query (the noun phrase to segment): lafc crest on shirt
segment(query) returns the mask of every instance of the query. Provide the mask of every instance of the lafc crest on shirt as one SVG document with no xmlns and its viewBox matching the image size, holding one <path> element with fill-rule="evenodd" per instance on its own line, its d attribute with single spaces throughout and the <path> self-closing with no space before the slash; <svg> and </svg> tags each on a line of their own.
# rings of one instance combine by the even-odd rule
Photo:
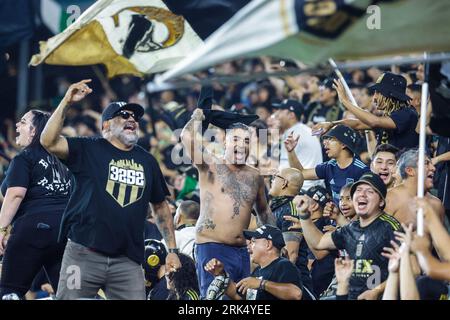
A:
<svg viewBox="0 0 450 320">
<path fill-rule="evenodd" d="M 108 179 L 106 187 L 106 191 L 123 207 L 131 204 L 137 201 L 141 198 L 145 188 L 146 183 L 143 166 L 134 162 L 133 158 L 132 160 L 111 160 L 109 167 Z"/>
</svg>

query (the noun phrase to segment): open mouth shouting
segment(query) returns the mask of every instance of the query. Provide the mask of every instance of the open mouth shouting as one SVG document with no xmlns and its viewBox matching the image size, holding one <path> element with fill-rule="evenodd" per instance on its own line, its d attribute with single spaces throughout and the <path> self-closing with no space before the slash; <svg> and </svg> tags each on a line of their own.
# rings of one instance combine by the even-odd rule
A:
<svg viewBox="0 0 450 320">
<path fill-rule="evenodd" d="M 386 184 L 388 184 L 390 180 L 391 176 L 390 172 L 388 171 L 382 171 L 384 172 L 379 172 L 379 176 L 383 181 Z"/>
<path fill-rule="evenodd" d="M 137 124 L 134 122 L 127 122 L 124 127 L 124 131 L 128 133 L 135 133 L 137 129 Z"/>
<path fill-rule="evenodd" d="M 359 198 L 357 201 L 357 206 L 358 212 L 363 212 L 367 210 L 368 206 L 368 200 L 363 198 Z"/>
</svg>

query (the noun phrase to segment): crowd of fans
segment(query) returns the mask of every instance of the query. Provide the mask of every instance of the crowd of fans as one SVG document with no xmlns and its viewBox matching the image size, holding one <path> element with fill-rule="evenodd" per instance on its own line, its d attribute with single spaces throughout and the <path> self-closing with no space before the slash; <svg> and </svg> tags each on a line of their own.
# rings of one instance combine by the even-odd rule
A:
<svg viewBox="0 0 450 320">
<path fill-rule="evenodd" d="M 252 276 L 235 283 L 224 274 L 222 261 L 210 261 L 205 268 L 215 277 L 206 298 L 215 299 L 225 296 L 234 299 L 295 299 L 447 299 L 450 278 L 448 221 L 450 214 L 447 179 L 450 150 L 449 138 L 437 136 L 427 127 L 425 199 L 417 200 L 418 122 L 420 115 L 421 85 L 424 79 L 423 64 L 398 67 L 360 69 L 346 72 L 345 77 L 357 104 L 365 114 L 359 114 L 348 106 L 348 98 L 333 75 L 300 74 L 296 76 L 270 77 L 266 80 L 232 84 L 212 83 L 213 109 L 234 112 L 243 115 L 255 114 L 260 117 L 249 126 L 258 140 L 248 160 L 265 178 L 266 192 L 277 225 L 261 227 L 253 216 L 249 229 L 261 231 L 248 234 L 248 244 L 252 259 Z M 119 100 L 141 104 L 146 110 L 139 122 L 139 144 L 157 159 L 170 191 L 169 201 L 174 220 L 182 267 L 178 273 L 168 274 L 163 267 L 167 253 L 153 216 L 149 214 L 146 230 L 146 252 L 144 266 L 148 299 L 198 300 L 200 295 L 195 263 L 195 226 L 201 209 L 197 169 L 190 164 L 177 162 L 175 157 L 183 148 L 179 134 L 197 107 L 202 86 L 195 84 L 191 88 L 150 93 L 146 83 L 135 78 L 123 76 L 111 81 L 94 81 L 93 92 L 88 98 L 70 107 L 62 133 L 68 137 L 101 135 L 101 113 L 110 102 Z M 282 69 L 287 62 L 263 58 L 226 63 L 216 67 L 215 72 L 230 76 L 240 72 L 252 73 Z M 15 140 L 17 119 L 5 119 L 0 137 L 0 182 L 4 177 L 10 161 L 20 151 Z M 379 196 L 375 205 L 386 212 L 383 225 L 369 230 L 358 216 L 372 202 L 354 201 L 368 184 Z M 380 92 L 379 87 L 369 88 L 381 84 L 389 75 L 402 76 L 407 86 L 406 93 L 412 100 L 396 98 L 401 104 L 387 102 L 380 96 L 373 98 L 374 92 Z M 26 298 L 42 297 L 44 291 L 53 294 L 56 289 L 48 285 L 48 278 L 44 269 L 36 277 Z M 225 132 L 214 127 L 216 138 L 205 142 L 205 149 L 218 155 L 224 152 Z M 417 207 L 424 208 L 425 236 L 417 236 L 415 214 Z M 274 268 L 277 275 L 269 274 L 260 264 L 268 265 L 282 256 L 287 259 Z M 58 81 L 58 96 L 63 96 L 70 84 L 69 80 L 61 77 Z M 266 250 L 260 246 L 260 239 L 272 240 L 273 246 Z M 377 239 L 365 244 L 373 247 L 361 249 L 364 237 Z M 380 269 L 379 279 L 371 278 L 374 274 L 372 262 Z M 382 121 L 371 121 L 380 118 L 391 118 L 394 128 Z M 260 137 L 265 128 L 270 132 L 266 141 Z M 276 286 L 280 283 L 292 284 L 281 289 Z M 399 112 L 404 108 L 410 109 L 409 115 Z M 408 117 L 414 118 L 412 131 Z"/>
</svg>

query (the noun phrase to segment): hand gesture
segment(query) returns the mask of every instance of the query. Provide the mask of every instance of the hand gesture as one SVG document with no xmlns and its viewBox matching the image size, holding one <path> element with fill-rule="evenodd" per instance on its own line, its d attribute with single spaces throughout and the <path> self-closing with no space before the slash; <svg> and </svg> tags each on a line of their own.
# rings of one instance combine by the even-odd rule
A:
<svg viewBox="0 0 450 320">
<path fill-rule="evenodd" d="M 181 263 L 177 254 L 173 253 L 169 253 L 166 258 L 166 270 L 168 273 L 177 272 L 181 267 Z"/>
<path fill-rule="evenodd" d="M 413 232 L 412 233 L 413 227 L 412 223 L 407 226 L 406 225 L 402 223 L 402 226 L 405 232 L 405 233 L 394 231 L 395 236 L 396 240 L 402 243 L 401 247 L 400 248 L 400 254 L 409 254 L 409 252 L 412 240 Z"/>
<path fill-rule="evenodd" d="M 197 121 L 203 121 L 205 118 L 204 114 L 202 109 L 198 108 L 196 108 L 193 113 L 191 117 L 193 119 Z"/>
<path fill-rule="evenodd" d="M 282 217 L 284 220 L 292 222 L 292 225 L 287 229 L 290 230 L 301 229 L 302 227 L 299 219 L 293 216 L 289 215 L 286 215 Z"/>
<path fill-rule="evenodd" d="M 222 262 L 215 258 L 213 258 L 204 266 L 205 270 L 214 276 L 218 276 L 224 274 L 224 266 Z"/>
<path fill-rule="evenodd" d="M 347 102 L 350 101 L 350 100 L 347 94 L 343 85 L 340 80 L 336 79 L 334 79 L 334 81 L 333 88 L 337 91 L 338 97 L 340 101 L 344 106 L 345 108 L 345 103 L 343 102 Z"/>
<path fill-rule="evenodd" d="M 292 152 L 294 150 L 298 143 L 299 139 L 300 136 L 296 135 L 294 137 L 294 131 L 291 131 L 291 132 L 285 140 L 284 143 L 285 147 L 288 152 Z"/>
<path fill-rule="evenodd" d="M 390 242 L 392 246 L 393 247 L 384 247 L 383 249 L 384 251 L 380 254 L 383 256 L 389 259 L 388 270 L 392 273 L 396 273 L 399 271 L 400 261 L 401 256 L 400 253 L 400 248 L 398 244 L 395 241 L 391 240 Z"/>
<path fill-rule="evenodd" d="M 326 204 L 323 211 L 323 216 L 335 221 L 337 220 L 340 213 L 339 209 L 334 202 L 330 201 L 326 203 Z"/>
<path fill-rule="evenodd" d="M 64 99 L 67 103 L 71 103 L 80 101 L 86 96 L 92 92 L 92 89 L 86 84 L 92 81 L 91 79 L 86 79 L 79 82 L 72 84 L 68 89 L 65 95 Z"/>
<path fill-rule="evenodd" d="M 352 274 L 354 265 L 354 260 L 350 260 L 348 256 L 346 256 L 345 259 L 341 258 L 336 258 L 335 261 L 335 273 L 338 283 L 348 283 L 349 280 Z"/>
<path fill-rule="evenodd" d="M 297 195 L 293 200 L 293 202 L 299 212 L 306 212 L 308 211 L 310 206 L 311 198 L 305 195 Z"/>
<path fill-rule="evenodd" d="M 248 277 L 243 279 L 236 284 L 237 291 L 245 295 L 246 294 L 248 289 L 258 289 L 260 285 L 263 280 L 256 278 L 252 277 Z"/>
<path fill-rule="evenodd" d="M 312 131 L 312 135 L 322 135 L 326 133 L 333 127 L 333 123 L 329 122 L 322 122 L 314 125 L 313 124 Z"/>
</svg>

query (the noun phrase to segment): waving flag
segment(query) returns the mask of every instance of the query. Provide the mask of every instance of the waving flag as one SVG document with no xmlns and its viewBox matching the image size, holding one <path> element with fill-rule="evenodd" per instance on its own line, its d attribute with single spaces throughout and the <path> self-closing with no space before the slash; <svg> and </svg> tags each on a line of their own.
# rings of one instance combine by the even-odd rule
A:
<svg viewBox="0 0 450 320">
<path fill-rule="evenodd" d="M 208 38 L 204 45 L 161 77 L 162 81 L 200 70 L 225 61 L 245 57 L 266 55 L 299 60 L 309 65 L 324 63 L 331 57 L 337 60 L 360 59 L 423 52 L 450 51 L 450 32 L 448 32 L 448 21 L 450 21 L 450 1 L 420 0 L 307 0 L 254 0 L 236 14 L 224 25 Z"/>
<path fill-rule="evenodd" d="M 164 71 L 171 67 L 201 46 L 204 39 L 213 32 L 249 1 L 244 0 L 177 1 L 171 0 L 99 0 L 86 10 L 77 20 L 61 33 L 40 44 L 40 53 L 32 57 L 30 64 L 34 66 L 43 62 L 58 65 L 78 65 L 105 64 L 109 78 L 121 74 L 131 74 L 140 76 L 144 74 Z M 217 16 L 200 20 L 201 16 L 208 17 L 208 12 L 218 12 Z M 196 30 L 192 28 L 189 18 L 192 20 Z"/>
</svg>

